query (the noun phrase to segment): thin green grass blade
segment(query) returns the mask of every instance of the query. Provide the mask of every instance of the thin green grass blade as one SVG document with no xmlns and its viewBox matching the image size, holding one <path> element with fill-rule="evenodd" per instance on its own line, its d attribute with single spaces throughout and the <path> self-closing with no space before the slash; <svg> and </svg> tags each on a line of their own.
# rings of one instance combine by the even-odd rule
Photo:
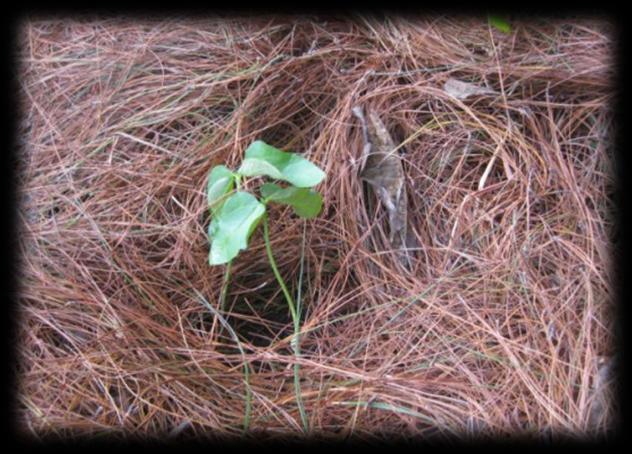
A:
<svg viewBox="0 0 632 454">
<path fill-rule="evenodd" d="M 389 404 L 385 402 L 381 402 L 377 401 L 376 402 L 356 401 L 346 401 L 344 402 L 340 402 L 339 405 L 352 406 L 359 406 L 384 410 L 407 415 L 415 417 L 423 420 L 436 426 L 437 422 L 431 418 L 427 416 L 408 408 Z"/>
<path fill-rule="evenodd" d="M 296 310 L 297 316 L 294 322 L 295 340 L 294 351 L 297 358 L 301 358 L 300 349 L 300 338 L 299 340 L 301 309 L 302 302 L 301 300 L 302 296 L 301 292 L 304 267 L 305 234 L 306 224 L 307 223 L 303 222 L 303 228 L 301 248 L 300 265 L 298 285 L 296 301 Z M 300 392 L 299 369 L 299 365 L 297 362 L 294 366 L 294 384 L 296 392 L 297 403 L 301 419 L 305 432 L 307 432 L 309 428 L 308 420 Z"/>
</svg>

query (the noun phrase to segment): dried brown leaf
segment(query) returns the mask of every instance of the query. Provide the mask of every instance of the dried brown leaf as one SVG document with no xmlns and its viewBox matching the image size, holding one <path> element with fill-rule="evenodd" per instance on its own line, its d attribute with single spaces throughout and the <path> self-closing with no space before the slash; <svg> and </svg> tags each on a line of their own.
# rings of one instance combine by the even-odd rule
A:
<svg viewBox="0 0 632 454">
<path fill-rule="evenodd" d="M 450 95 L 460 100 L 463 100 L 474 95 L 479 95 L 496 94 L 495 91 L 488 88 L 479 86 L 471 83 L 463 82 L 453 78 L 449 78 L 443 86 L 444 91 Z"/>
</svg>

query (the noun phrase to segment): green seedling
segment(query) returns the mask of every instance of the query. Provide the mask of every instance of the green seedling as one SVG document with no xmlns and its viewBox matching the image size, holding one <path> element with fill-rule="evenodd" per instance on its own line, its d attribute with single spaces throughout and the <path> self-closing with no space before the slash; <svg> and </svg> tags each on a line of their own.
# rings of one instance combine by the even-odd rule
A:
<svg viewBox="0 0 632 454">
<path fill-rule="evenodd" d="M 255 141 L 247 148 L 243 162 L 237 171 L 232 171 L 222 164 L 214 167 L 209 174 L 207 192 L 207 199 L 212 218 L 208 232 L 210 242 L 209 265 L 227 264 L 242 250 L 247 249 L 249 238 L 262 220 L 266 218 L 266 208 L 269 202 L 290 205 L 298 216 L 305 218 L 312 218 L 318 215 L 322 207 L 322 196 L 312 189 L 324 179 L 325 173 L 314 164 L 297 154 L 282 151 L 261 141 Z M 241 190 L 240 183 L 242 178 L 264 176 L 291 183 L 287 188 L 273 183 L 267 183 L 260 186 L 261 199 L 250 193 Z"/>
<path fill-rule="evenodd" d="M 511 33 L 511 25 L 505 17 L 498 15 L 488 15 L 488 20 L 490 24 L 495 28 L 503 33 L 507 34 Z"/>
<path fill-rule="evenodd" d="M 207 199 L 211 217 L 208 232 L 210 244 L 209 265 L 226 265 L 223 286 L 220 299 L 220 307 L 223 311 L 229 281 L 232 261 L 241 251 L 247 249 L 250 238 L 260 223 L 263 222 L 264 238 L 267 256 L 272 269 L 287 302 L 293 320 L 294 334 L 291 343 L 295 356 L 300 357 L 299 339 L 300 325 L 300 313 L 277 267 L 270 242 L 267 209 L 270 203 L 289 205 L 300 218 L 310 219 L 316 217 L 322 209 L 322 196 L 312 188 L 319 184 L 325 178 L 325 174 L 319 167 L 297 154 L 280 150 L 262 141 L 255 141 L 246 150 L 244 159 L 237 170 L 233 171 L 223 165 L 215 166 L 208 176 Z M 284 187 L 270 182 L 262 184 L 259 188 L 260 198 L 242 189 L 242 179 L 262 176 L 289 184 Z M 307 430 L 307 419 L 301 399 L 298 361 L 294 367 L 294 382 L 298 407 L 304 429 Z"/>
</svg>

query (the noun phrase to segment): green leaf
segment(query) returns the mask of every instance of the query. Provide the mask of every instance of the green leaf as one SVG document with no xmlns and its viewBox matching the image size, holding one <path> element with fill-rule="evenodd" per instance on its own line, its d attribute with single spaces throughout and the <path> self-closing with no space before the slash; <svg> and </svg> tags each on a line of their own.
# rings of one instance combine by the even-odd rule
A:
<svg viewBox="0 0 632 454">
<path fill-rule="evenodd" d="M 225 200 L 225 195 L 233 190 L 235 177 L 234 173 L 225 166 L 223 165 L 218 165 L 213 168 L 209 174 L 207 188 L 207 197 L 208 205 L 214 215 Z"/>
<path fill-rule="evenodd" d="M 267 183 L 261 186 L 261 193 L 264 199 L 278 203 L 290 205 L 298 216 L 305 218 L 314 218 L 319 214 L 322 208 L 322 197 L 319 193 L 308 188 L 299 188 L 291 186 L 284 188 L 272 183 Z"/>
<path fill-rule="evenodd" d="M 265 212 L 265 206 L 256 199 L 252 194 L 239 191 L 229 196 L 214 216 L 209 226 L 208 232 L 211 245 L 209 256 L 209 265 L 217 265 L 227 263 L 237 256 L 239 251 L 247 248 L 249 238 Z"/>
<path fill-rule="evenodd" d="M 297 187 L 301 188 L 312 187 L 320 183 L 324 179 L 325 174 L 319 167 L 297 154 L 289 152 L 284 152 L 259 140 L 254 142 L 246 149 L 244 161 L 238 171 L 241 175 L 248 176 L 268 176 L 274 179 L 283 180 L 288 182 Z"/>
<path fill-rule="evenodd" d="M 511 31 L 511 27 L 508 21 L 501 17 L 496 15 L 489 15 L 488 18 L 490 24 L 494 27 L 500 31 L 504 33 L 510 33 Z"/>
</svg>

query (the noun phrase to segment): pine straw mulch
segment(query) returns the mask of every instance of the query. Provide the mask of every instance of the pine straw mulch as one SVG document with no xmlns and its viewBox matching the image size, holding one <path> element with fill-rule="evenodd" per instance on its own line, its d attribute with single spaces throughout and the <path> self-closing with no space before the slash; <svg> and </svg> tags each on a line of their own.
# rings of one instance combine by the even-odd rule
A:
<svg viewBox="0 0 632 454">
<path fill-rule="evenodd" d="M 268 265 L 260 231 L 234 263 L 225 319 L 233 327 L 243 349 L 196 296 L 195 289 L 216 307 L 224 268 L 208 266 L 206 176 L 220 162 L 235 167 L 252 141 L 259 138 L 280 148 L 302 152 L 326 170 L 323 213 L 306 223 L 279 207 L 271 212 L 271 236 L 278 266 L 295 293 L 302 281 L 301 388 L 311 434 L 339 437 L 431 436 L 587 434 L 606 429 L 612 420 L 598 381 L 602 365 L 612 357 L 613 285 L 609 270 L 613 239 L 612 76 L 614 70 L 610 24 L 594 20 L 515 22 L 509 35 L 490 28 L 483 18 L 404 18 L 219 17 L 190 19 L 29 20 L 20 31 L 20 185 L 19 410 L 20 424 L 29 435 L 213 436 L 242 434 L 246 414 L 244 360 L 250 365 L 251 412 L 248 431 L 261 437 L 302 432 L 293 384 L 290 314 Z M 403 150 L 410 229 L 416 240 L 412 270 L 405 269 L 390 250 L 384 212 L 367 213 L 367 196 L 358 175 L 363 131 L 350 111 L 355 104 L 377 111 Z M 449 77 L 491 88 L 499 94 L 456 100 L 441 89 Z"/>
</svg>

